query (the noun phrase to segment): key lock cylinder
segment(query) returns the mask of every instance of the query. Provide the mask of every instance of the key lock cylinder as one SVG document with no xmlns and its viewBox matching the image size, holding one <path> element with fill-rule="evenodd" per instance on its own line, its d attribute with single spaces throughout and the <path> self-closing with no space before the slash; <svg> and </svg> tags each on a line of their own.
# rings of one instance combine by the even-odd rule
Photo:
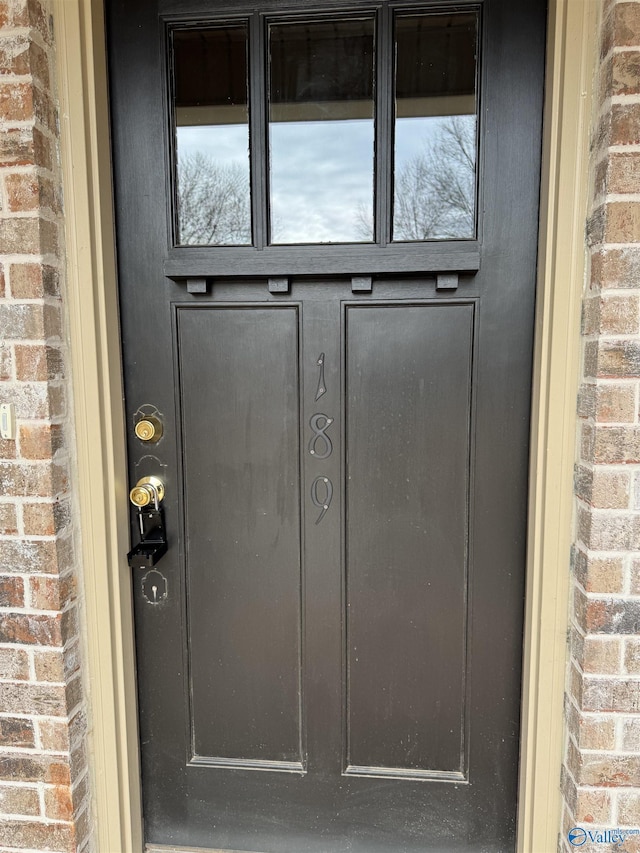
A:
<svg viewBox="0 0 640 853">
<path fill-rule="evenodd" d="M 165 491 L 163 482 L 157 476 L 148 476 L 139 480 L 130 492 L 130 500 L 136 511 L 140 541 L 128 554 L 128 563 L 131 568 L 149 569 L 154 567 L 167 550 L 166 531 L 162 503 Z"/>
</svg>

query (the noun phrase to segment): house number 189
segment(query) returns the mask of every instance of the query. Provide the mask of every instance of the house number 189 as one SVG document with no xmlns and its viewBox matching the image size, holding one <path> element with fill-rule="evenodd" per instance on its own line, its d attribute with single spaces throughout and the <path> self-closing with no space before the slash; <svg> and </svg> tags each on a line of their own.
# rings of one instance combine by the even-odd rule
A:
<svg viewBox="0 0 640 853">
<path fill-rule="evenodd" d="M 333 419 L 323 413 L 316 413 L 310 418 L 309 425 L 312 431 L 312 435 L 308 447 L 309 454 L 315 458 L 323 460 L 331 456 L 333 449 L 332 441 L 326 432 L 333 422 Z M 333 488 L 331 480 L 323 474 L 315 478 L 311 486 L 310 495 L 313 505 L 321 510 L 315 524 L 320 524 L 331 504 L 333 493 Z M 316 400 L 325 393 L 327 389 L 324 377 L 324 367 L 325 357 L 323 352 L 317 361 L 320 370 Z"/>
</svg>

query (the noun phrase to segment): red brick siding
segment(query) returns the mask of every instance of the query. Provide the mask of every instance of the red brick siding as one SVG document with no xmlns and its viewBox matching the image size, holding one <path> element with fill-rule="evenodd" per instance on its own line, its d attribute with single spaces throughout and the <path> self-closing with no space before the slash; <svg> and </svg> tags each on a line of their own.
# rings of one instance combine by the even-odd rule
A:
<svg viewBox="0 0 640 853">
<path fill-rule="evenodd" d="M 604 2 L 593 152 L 592 211 L 586 228 L 591 272 L 583 304 L 583 376 L 578 405 L 579 425 L 579 456 L 575 471 L 576 527 L 573 555 L 570 663 L 566 702 L 567 742 L 562 781 L 565 806 L 559 848 L 563 851 L 573 850 L 566 837 L 571 827 L 640 827 L 640 582 L 638 569 L 640 550 L 640 2 Z M 627 852 L 640 850 L 640 838 L 631 837 L 615 849 Z M 580 851 L 614 849 L 607 845 L 586 843 Z"/>
<path fill-rule="evenodd" d="M 39 0 L 0 0 L 0 402 L 15 403 L 18 427 L 16 441 L 0 441 L 0 849 L 84 851 L 92 846 L 86 749 L 86 711 L 80 667 L 80 647 L 70 463 L 71 434 L 66 371 L 62 212 L 54 86 L 53 33 L 49 7 Z"/>
</svg>

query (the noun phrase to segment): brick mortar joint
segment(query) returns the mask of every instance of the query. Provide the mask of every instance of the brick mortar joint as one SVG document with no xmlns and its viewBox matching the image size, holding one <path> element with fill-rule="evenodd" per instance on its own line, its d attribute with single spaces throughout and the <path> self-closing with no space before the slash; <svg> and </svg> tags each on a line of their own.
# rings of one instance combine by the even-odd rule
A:
<svg viewBox="0 0 640 853">
<path fill-rule="evenodd" d="M 574 588 L 580 592 L 587 601 L 618 602 L 622 602 L 631 601 L 640 603 L 640 595 L 636 594 L 622 593 L 609 593 L 593 592 L 587 591 L 578 578 L 574 574 L 573 579 Z M 597 636 L 610 637 L 619 637 L 626 638 L 639 636 L 635 634 L 593 634 Z M 639 558 L 640 553 L 625 551 L 616 552 L 596 552 L 596 553 L 616 556 L 625 555 L 636 553 Z M 584 636 L 590 636 L 585 631 Z"/>
<path fill-rule="evenodd" d="M 5 711 L 0 714 L 0 720 L 5 719 L 18 719 L 27 722 L 31 722 L 39 725 L 45 723 L 63 725 L 69 726 L 73 719 L 67 714 L 57 715 L 32 713 L 30 714 L 22 712 L 13 712 Z M 26 783 L 21 783 L 17 780 L 19 784 L 28 784 Z"/>
<path fill-rule="evenodd" d="M 12 211 L 3 212 L 0 216 L 0 220 L 4 222 L 21 221 L 26 221 L 24 220 L 52 223 L 63 227 L 59 220 L 59 213 L 51 207 L 45 207 L 41 206 L 36 208 L 30 208 L 26 210 Z"/>
<path fill-rule="evenodd" d="M 7 222 L 20 220 L 39 221 L 57 224 L 62 231 L 63 225 L 60 214 L 47 207 L 40 207 L 22 211 L 3 211 L 0 214 L 0 219 Z"/>
<path fill-rule="evenodd" d="M 21 254 L 15 253 L 6 253 L 1 256 L 3 264 L 39 264 L 43 266 L 51 267 L 59 272 L 64 271 L 57 256 L 48 252 L 46 253 L 25 253 Z"/>
<path fill-rule="evenodd" d="M 46 459 L 16 458 L 5 460 L 1 460 L 0 464 L 21 467 L 51 467 L 55 466 L 60 467 L 58 460 L 50 457 Z M 56 493 L 55 495 L 45 496 L 48 497 L 56 497 L 59 495 L 64 493 Z M 26 496 L 16 496 L 17 499 Z M 25 382 L 24 384 L 33 384 L 31 383 Z M 45 383 L 37 383 L 40 384 L 47 384 Z"/>
<path fill-rule="evenodd" d="M 54 782 L 21 782 L 17 780 L 9 779 L 0 779 L 0 787 L 11 788 L 13 787 L 31 790 L 37 790 L 42 789 L 48 791 L 55 791 L 60 785 Z M 61 787 L 67 787 L 71 789 L 76 789 L 83 781 L 87 777 L 90 769 L 86 766 L 78 776 L 79 778 L 69 785 L 64 785 Z"/>
<path fill-rule="evenodd" d="M 40 824 L 70 825 L 72 820 L 61 817 L 52 817 L 46 814 L 43 810 L 39 815 L 27 816 L 27 820 L 33 820 Z M 51 791 L 50 787 L 46 789 L 44 787 L 44 783 L 40 782 L 36 790 L 42 795 L 47 791 Z M 7 816 L 6 814 L 0 813 L 0 821 L 3 821 Z M 69 786 L 63 784 L 59 787 L 69 790 Z M 32 853 L 31 849 L 23 852 L 26 853 Z M 5 850 L 4 844 L 0 849 Z M 42 848 L 43 849 L 48 850 L 51 848 Z M 12 819 L 15 816 L 11 815 Z"/>
<path fill-rule="evenodd" d="M 59 272 L 64 271 L 64 266 L 58 256 L 49 252 L 45 253 L 39 252 L 17 253 L 18 252 L 5 252 L 0 256 L 3 264 L 33 264 L 51 267 Z M 62 225 L 62 217 L 60 214 L 59 217 Z"/>
<path fill-rule="evenodd" d="M 640 519 L 640 510 L 634 508 L 624 507 L 621 508 L 597 507 L 575 494 L 576 500 L 580 507 L 585 509 L 592 517 L 601 519 L 608 518 L 614 519 L 635 518 Z M 607 463 L 600 464 L 592 463 L 587 460 L 584 464 L 580 462 L 577 464 L 582 468 L 590 467 L 591 473 L 596 474 L 616 473 L 617 474 L 624 473 L 625 469 L 621 468 L 624 463 L 617 463 L 615 469 L 610 471 Z M 628 463 L 626 472 L 632 475 L 640 470 L 640 464 L 636 462 Z M 631 549 L 625 548 L 625 553 Z"/>
<path fill-rule="evenodd" d="M 640 343 L 640 332 L 625 333 L 595 332 L 583 335 L 583 340 L 585 344 L 615 343 L 619 342 L 623 343 L 627 342 L 632 343 L 636 342 Z M 638 382 L 640 381 L 640 376 L 631 374 L 626 376 L 621 376 L 620 381 L 628 380 Z M 629 295 L 636 298 L 640 295 L 640 291 L 633 290 Z M 597 295 L 594 298 L 599 301 L 605 297 Z M 616 377 L 604 377 L 615 379 Z M 595 377 L 596 381 L 599 378 Z"/>
<path fill-rule="evenodd" d="M 29 163 L 27 164 L 12 164 L 0 167 L 0 175 L 5 178 L 17 175 L 32 176 L 36 176 L 40 178 L 45 178 L 53 182 L 56 180 L 57 175 L 53 169 L 38 163 Z"/>
<path fill-rule="evenodd" d="M 611 95 L 611 107 L 640 104 L 640 93 L 617 93 Z"/>
<path fill-rule="evenodd" d="M 640 333 L 635 331 L 628 332 L 624 331 L 589 331 L 582 332 L 582 341 L 586 349 L 590 345 L 597 345 L 604 344 L 608 345 L 615 344 L 623 345 L 628 344 L 640 343 Z M 598 309 L 595 313 L 596 322 L 607 321 L 606 312 L 608 307 L 605 303 L 609 301 L 605 295 L 598 293 L 586 300 L 586 302 L 598 302 Z M 629 373 L 619 376 L 615 375 L 602 378 L 617 379 L 623 382 L 627 380 L 640 382 L 640 374 Z M 640 291 L 634 291 L 628 294 L 630 300 L 637 300 L 640 295 Z M 600 377 L 585 376 L 584 379 L 598 380 Z M 640 324 L 640 316 L 633 319 Z M 616 299 L 621 299 L 620 294 L 616 294 Z"/>
<path fill-rule="evenodd" d="M 591 680 L 594 684 L 603 681 L 608 681 L 627 684 L 632 683 L 637 683 L 640 687 L 640 675 L 636 674 L 612 673 L 602 673 L 585 671 L 578 660 L 573 657 L 571 659 L 575 660 L 577 673 L 586 680 Z M 615 639 L 619 641 L 623 639 L 622 635 L 606 635 L 606 639 Z M 589 634 L 588 637 L 600 637 L 604 635 L 597 635 Z M 622 711 L 618 712 L 614 712 L 627 716 L 627 712 Z"/>
<path fill-rule="evenodd" d="M 19 755 L 27 757 L 47 757 L 54 756 L 62 758 L 70 757 L 72 750 L 68 749 L 63 750 L 47 749 L 40 747 L 18 747 L 7 745 L 3 745 L 0 752 L 0 755 L 10 755 L 12 756 Z"/>
<path fill-rule="evenodd" d="M 640 714 L 630 714 L 629 712 L 609 711 L 601 711 L 583 710 L 579 708 L 572 702 L 572 706 L 578 716 L 578 719 L 589 723 L 606 722 L 616 725 L 621 718 L 632 718 L 640 721 Z M 637 789 L 640 791 L 640 787 Z"/>
<path fill-rule="evenodd" d="M 640 241 L 613 242 L 609 241 L 595 241 L 587 244 L 586 249 L 592 254 L 599 252 L 606 252 L 619 250 L 636 249 L 640 248 Z M 629 290 L 635 291 L 636 287 Z M 640 146 L 638 146 L 638 150 L 640 153 Z"/>
<path fill-rule="evenodd" d="M 594 421 L 591 417 L 588 419 L 584 419 L 584 426 L 603 433 L 622 430 L 631 434 L 637 431 L 640 427 L 639 422 L 624 422 L 621 424 L 610 423 L 605 421 Z M 609 464 L 635 466 L 639 464 L 636 460 L 631 462 L 596 462 L 593 464 L 605 466 Z M 617 381 L 616 377 L 607 376 L 602 378 L 609 380 Z M 633 382 L 638 382 L 634 378 Z"/>
<path fill-rule="evenodd" d="M 60 528 L 53 533 L 29 533 L 19 536 L 26 542 L 67 542 L 74 531 L 73 525 L 68 522 L 60 525 Z M 0 536 L 0 542 L 13 542 L 16 537 L 14 533 L 10 534 L 2 533 Z M 23 502 L 22 506 L 30 501 L 29 497 L 20 496 Z M 52 497 L 47 499 L 55 506 L 58 502 L 56 498 Z M 11 572 L 12 575 L 21 574 L 20 572 Z M 47 575 L 46 571 L 40 574 Z M 0 575 L 5 574 L 1 570 Z"/>
<path fill-rule="evenodd" d="M 579 784 L 575 786 L 577 790 L 583 790 L 589 792 L 605 791 L 613 796 L 617 796 L 621 793 L 626 794 L 636 795 L 640 794 L 640 787 L 626 786 L 623 790 L 595 785 L 583 784 Z"/>
<path fill-rule="evenodd" d="M 585 631 L 578 622 L 571 621 L 569 627 L 577 635 L 580 641 L 602 641 L 603 643 L 615 641 L 620 643 L 624 647 L 629 643 L 640 642 L 640 635 L 632 634 L 606 634 L 590 632 Z M 582 670 L 582 663 L 571 653 L 570 660 L 575 660 L 581 672 Z M 629 675 L 636 679 L 640 679 L 640 673 L 630 673 Z M 624 673 L 616 673 L 620 675 Z"/>
<path fill-rule="evenodd" d="M 64 304 L 61 295 L 52 295 L 46 294 L 42 296 L 32 297 L 14 297 L 10 296 L 0 300 L 0 305 L 17 306 L 21 306 L 62 308 Z M 44 267 L 48 265 L 42 264 L 37 263 L 33 265 Z M 9 343 L 14 344 L 17 339 L 10 339 Z M 9 262 L 12 266 L 23 266 L 20 264 L 12 264 Z M 1 263 L 2 256 L 0 256 Z"/>
<path fill-rule="evenodd" d="M 581 419 L 583 430 L 591 429 L 595 433 L 604 435 L 615 432 L 618 433 L 622 432 L 629 435 L 637 433 L 640 428 L 640 424 L 636 421 L 632 422 L 612 423 L 587 419 Z M 630 469 L 639 464 L 636 460 L 625 462 L 624 460 L 602 461 L 597 461 L 596 457 L 586 456 L 582 458 L 587 462 L 592 458 L 594 459 L 593 463 L 588 463 L 604 468 L 610 465 L 627 465 Z"/>
<path fill-rule="evenodd" d="M 620 462 L 612 463 L 599 463 L 589 460 L 583 460 L 577 459 L 575 463 L 575 469 L 586 470 L 592 475 L 596 476 L 601 473 L 629 474 L 630 476 L 636 473 L 640 472 L 640 463 L 624 463 Z M 627 422 L 607 422 L 607 425 L 618 428 L 633 425 Z"/>
<path fill-rule="evenodd" d="M 632 287 L 602 287 L 601 283 L 597 280 L 591 282 L 589 289 L 583 294 L 583 299 L 586 303 L 593 302 L 600 302 L 605 303 L 613 299 L 622 299 L 626 300 L 630 299 L 637 298 L 640 293 L 640 285 Z M 591 260 L 595 254 L 600 259 L 604 253 L 600 253 L 597 249 L 592 252 Z"/>
<path fill-rule="evenodd" d="M 613 759 L 618 758 L 627 758 L 635 754 L 616 750 L 599 750 L 589 749 L 582 747 L 577 747 L 579 752 L 586 757 L 601 756 Z M 600 787 L 610 790 L 617 790 L 614 788 L 607 788 L 609 787 L 604 785 Z M 601 786 L 593 786 L 597 788 Z"/>
<path fill-rule="evenodd" d="M 611 387 L 619 385 L 626 387 L 632 384 L 635 385 L 640 385 L 640 378 L 628 377 L 624 377 L 617 378 L 585 376 L 581 380 L 581 385 L 585 385 L 591 388 L 604 387 Z M 589 419 L 595 423 L 601 423 L 594 421 L 593 416 L 589 416 Z"/>
<path fill-rule="evenodd" d="M 51 56 L 53 56 L 55 49 L 53 41 L 47 41 L 38 28 L 30 24 L 25 26 L 8 26 L 0 27 L 0 41 L 22 36 L 26 37 L 30 43 L 35 43 Z"/>
<path fill-rule="evenodd" d="M 52 94 L 50 86 L 45 81 L 41 80 L 32 69 L 23 73 L 13 73 L 3 74 L 0 78 L 0 89 L 4 87 L 28 85 L 32 89 L 37 89 L 49 98 Z M 2 38 L 0 33 L 0 49 Z M 34 43 L 29 40 L 29 44 Z"/>
<path fill-rule="evenodd" d="M 640 203 L 640 190 L 633 190 L 621 192 L 608 191 L 609 177 L 604 183 L 605 191 L 599 193 L 594 199 L 594 203 L 591 209 L 592 214 L 596 214 L 599 210 L 607 208 L 614 204 L 627 204 L 631 205 Z"/>
<path fill-rule="evenodd" d="M 0 608 L 0 616 L 31 616 L 46 617 L 54 620 L 56 617 L 66 615 L 73 606 L 73 601 L 70 606 L 66 605 L 60 609 L 41 609 L 30 607 L 4 607 Z M 41 648 L 38 644 L 23 644 L 23 648 L 38 650 Z M 52 647 L 58 651 L 63 652 L 65 648 L 61 647 Z M 9 644 L 9 647 L 16 648 L 15 645 Z M 13 679 L 4 679 L 0 677 L 1 681 Z"/>
<path fill-rule="evenodd" d="M 0 645 L 0 650 L 7 651 L 14 650 L 23 651 L 27 653 L 34 653 L 36 652 L 49 654 L 52 653 L 63 655 L 68 655 L 79 650 L 80 637 L 78 633 L 74 633 L 65 643 L 59 646 L 55 646 L 43 644 L 36 644 L 5 642 Z M 70 673 L 66 683 L 78 675 L 77 671 Z M 73 714 L 67 715 L 71 718 Z M 12 679 L 3 679 L 7 681 Z"/>
<path fill-rule="evenodd" d="M 640 188 L 628 191 L 608 191 L 602 195 L 604 205 L 619 204 L 636 204 L 640 203 Z"/>
<path fill-rule="evenodd" d="M 592 468 L 596 471 L 605 470 L 611 472 L 620 472 L 629 471 L 635 467 L 639 463 L 632 462 L 628 463 L 620 462 L 599 462 L 595 461 L 591 458 L 585 458 L 579 457 L 576 464 L 582 467 L 587 467 Z M 591 427 L 607 426 L 617 429 L 639 426 L 638 421 L 595 421 L 590 417 L 578 416 L 578 426 Z"/>
<path fill-rule="evenodd" d="M 631 142 L 627 143 L 612 143 L 604 149 L 612 154 L 610 155 L 623 154 L 636 154 L 640 152 L 640 142 Z"/>
<path fill-rule="evenodd" d="M 21 541 L 25 539 L 35 542 L 68 542 L 68 536 L 64 535 L 66 530 L 70 525 L 63 525 L 52 534 L 34 534 L 30 533 L 26 534 L 22 533 L 2 534 L 0 541 L 5 541 L 13 544 L 17 541 Z M 13 573 L 3 572 L 0 568 L 0 577 L 13 577 L 22 576 L 19 572 Z M 55 507 L 58 503 L 54 498 L 47 504 L 38 504 Z M 45 577 L 50 577 L 49 573 L 41 572 L 38 576 Z M 25 503 L 20 504 L 16 503 L 15 506 L 25 507 Z M 28 506 L 30 502 L 26 498 L 26 505 Z M 26 576 L 33 577 L 35 573 Z M 60 576 L 56 573 L 55 577 Z"/>
</svg>

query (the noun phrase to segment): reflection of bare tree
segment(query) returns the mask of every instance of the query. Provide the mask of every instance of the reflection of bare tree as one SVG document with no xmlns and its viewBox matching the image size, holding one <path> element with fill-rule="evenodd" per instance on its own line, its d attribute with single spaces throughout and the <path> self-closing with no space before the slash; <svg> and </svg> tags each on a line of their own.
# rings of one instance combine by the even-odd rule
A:
<svg viewBox="0 0 640 853">
<path fill-rule="evenodd" d="M 179 242 L 184 245 L 238 245 L 251 243 L 250 193 L 248 170 L 239 163 L 222 166 L 208 155 L 199 152 L 180 156 L 178 164 L 178 198 Z"/>
<path fill-rule="evenodd" d="M 473 236 L 475 229 L 475 163 L 476 155 L 475 116 L 451 116 L 441 123 L 434 140 L 424 147 L 424 151 L 401 166 L 395 178 L 394 240 L 423 240 L 465 238 Z M 371 219 L 361 207 L 358 215 L 360 235 L 366 237 L 371 234 Z"/>
<path fill-rule="evenodd" d="M 402 240 L 418 240 L 469 237 L 474 234 L 475 208 L 475 119 L 471 117 L 451 116 L 440 127 L 434 143 L 404 166 L 396 177 L 394 221 L 394 238 Z"/>
</svg>

